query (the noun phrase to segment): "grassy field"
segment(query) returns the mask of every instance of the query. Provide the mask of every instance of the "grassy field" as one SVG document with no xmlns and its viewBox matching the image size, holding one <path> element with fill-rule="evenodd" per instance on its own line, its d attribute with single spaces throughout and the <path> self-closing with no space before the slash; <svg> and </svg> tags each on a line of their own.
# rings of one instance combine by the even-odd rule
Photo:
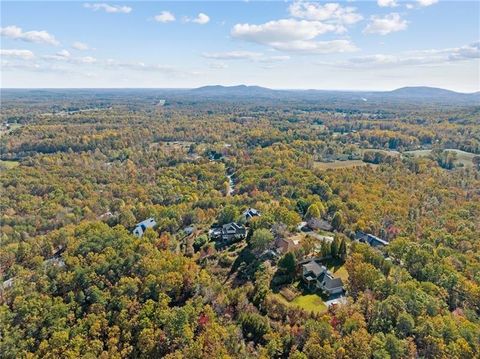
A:
<svg viewBox="0 0 480 359">
<path fill-rule="evenodd" d="M 333 169 L 350 168 L 354 167 L 370 165 L 373 166 L 377 166 L 375 165 L 366 163 L 361 160 L 347 160 L 345 161 L 324 162 L 320 162 L 316 161 L 314 165 L 315 165 L 316 168 L 323 169 Z"/>
<path fill-rule="evenodd" d="M 11 169 L 16 167 L 19 166 L 19 162 L 17 161 L 8 161 L 0 160 L 0 170 L 3 169 Z"/>
<path fill-rule="evenodd" d="M 366 149 L 360 149 L 360 152 L 362 155 L 366 153 L 367 152 L 380 152 L 391 155 L 398 156 L 401 154 L 397 151 L 393 150 L 379 149 L 372 148 L 368 148 Z"/>
<path fill-rule="evenodd" d="M 294 306 L 302 309 L 309 312 L 319 313 L 323 313 L 327 311 L 327 307 L 320 296 L 313 294 L 302 295 L 298 296 L 290 302 L 286 299 L 279 293 L 270 294 L 277 299 L 282 303 L 288 306 Z"/>
<path fill-rule="evenodd" d="M 461 164 L 466 167 L 473 167 L 473 164 L 472 159 L 476 156 L 478 156 L 476 154 L 463 151 L 456 149 L 445 149 L 445 151 L 449 151 L 454 152 L 457 154 L 457 158 L 455 162 L 456 165 Z M 431 152 L 431 150 L 415 150 L 413 151 L 407 151 L 403 153 L 406 154 L 410 154 L 416 157 L 429 156 Z"/>
<path fill-rule="evenodd" d="M 297 306 L 307 311 L 317 313 L 321 313 L 327 311 L 327 307 L 324 303 L 321 297 L 315 294 L 309 294 L 307 295 L 302 295 L 295 298 L 290 304 Z"/>
</svg>

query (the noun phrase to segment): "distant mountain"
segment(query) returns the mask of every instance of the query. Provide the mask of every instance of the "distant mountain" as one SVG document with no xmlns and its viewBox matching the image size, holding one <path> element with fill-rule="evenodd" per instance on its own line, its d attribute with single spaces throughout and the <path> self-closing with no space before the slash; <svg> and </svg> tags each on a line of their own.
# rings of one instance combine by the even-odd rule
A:
<svg viewBox="0 0 480 359">
<path fill-rule="evenodd" d="M 243 97 L 258 96 L 262 96 L 271 97 L 283 91 L 279 90 L 274 90 L 258 86 L 252 86 L 242 85 L 232 86 L 213 85 L 209 86 L 205 86 L 190 90 L 198 95 L 199 94 L 206 96 L 221 96 L 219 97 L 228 96 Z"/>
<path fill-rule="evenodd" d="M 428 87 L 403 87 L 389 92 L 390 95 L 397 96 L 405 97 L 428 98 L 443 97 L 460 96 L 470 96 L 476 94 L 470 94 L 460 93 L 440 88 Z"/>
<path fill-rule="evenodd" d="M 315 101 L 331 101 L 335 100 L 383 103 L 387 101 L 396 103 L 401 102 L 421 103 L 476 104 L 480 99 L 480 92 L 468 94 L 464 93 L 460 93 L 440 88 L 426 87 L 405 87 L 389 91 L 343 91 L 321 90 L 278 90 L 257 86 L 252 86 L 242 85 L 232 86 L 212 85 L 189 90 L 193 96 L 208 98 L 227 98 L 231 99 L 240 98 L 244 99 L 248 98 L 283 99 L 289 99 Z"/>
</svg>

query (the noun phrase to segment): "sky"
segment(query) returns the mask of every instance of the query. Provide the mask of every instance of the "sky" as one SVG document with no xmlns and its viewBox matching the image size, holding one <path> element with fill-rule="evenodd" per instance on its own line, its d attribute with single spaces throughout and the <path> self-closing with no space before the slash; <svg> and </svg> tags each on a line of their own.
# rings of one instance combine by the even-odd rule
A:
<svg viewBox="0 0 480 359">
<path fill-rule="evenodd" d="M 213 84 L 230 85 L 246 84 L 285 89 L 390 90 L 405 86 L 428 86 L 445 88 L 461 92 L 480 91 L 480 1 L 402 0 L 340 1 L 336 2 L 297 1 L 102 1 L 1 1 L 1 70 L 0 87 L 6 88 L 190 88 Z"/>
</svg>

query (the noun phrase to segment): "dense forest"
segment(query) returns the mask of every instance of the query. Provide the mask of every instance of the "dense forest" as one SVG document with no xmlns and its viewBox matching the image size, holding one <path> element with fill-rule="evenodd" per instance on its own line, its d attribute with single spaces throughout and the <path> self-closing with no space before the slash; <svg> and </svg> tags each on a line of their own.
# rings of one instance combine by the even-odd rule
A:
<svg viewBox="0 0 480 359">
<path fill-rule="evenodd" d="M 4 90 L 0 126 L 0 229 L 0 358 L 271 358 L 480 358 L 480 107 L 463 103 L 445 106 L 411 105 L 406 99 L 392 104 L 357 104 L 341 99 L 333 103 L 311 99 L 195 97 L 195 92 L 141 91 L 45 91 L 17 92 Z M 318 261 L 343 281 L 344 291 L 340 297 L 306 287 L 302 270 L 309 260 Z M 247 229 L 245 236 L 224 244 L 213 238 L 210 230 L 234 222 Z M 146 218 L 153 218 L 156 224 L 137 237 L 131 233 Z M 385 245 L 377 247 L 358 239 L 360 233 L 380 238 Z M 243 213 L 253 207 L 260 214 L 248 219 Z"/>
</svg>

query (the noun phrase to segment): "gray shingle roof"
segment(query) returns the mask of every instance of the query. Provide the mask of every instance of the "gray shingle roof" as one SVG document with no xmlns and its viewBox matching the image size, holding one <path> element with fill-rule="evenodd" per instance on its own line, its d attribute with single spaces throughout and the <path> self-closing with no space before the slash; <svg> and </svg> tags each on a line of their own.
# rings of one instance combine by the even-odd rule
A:
<svg viewBox="0 0 480 359">
<path fill-rule="evenodd" d="M 316 276 L 318 277 L 324 270 L 323 269 L 318 263 L 312 260 L 312 261 L 309 262 L 303 265 L 303 267 L 307 272 L 311 272 Z"/>
</svg>

